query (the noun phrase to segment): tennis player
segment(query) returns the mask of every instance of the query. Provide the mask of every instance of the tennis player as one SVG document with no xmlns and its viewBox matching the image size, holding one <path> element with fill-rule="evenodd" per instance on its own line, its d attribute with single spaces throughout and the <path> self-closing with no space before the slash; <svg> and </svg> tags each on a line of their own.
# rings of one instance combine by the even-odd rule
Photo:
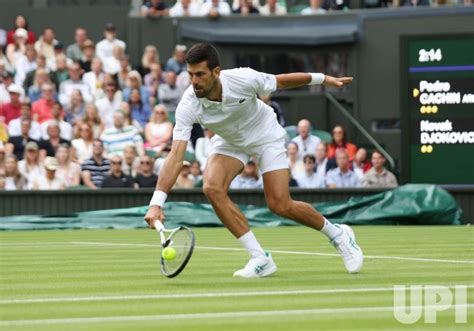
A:
<svg viewBox="0 0 474 331">
<path fill-rule="evenodd" d="M 193 125 L 197 122 L 216 133 L 212 140 L 212 150 L 205 169 L 203 190 L 221 221 L 249 252 L 251 258 L 244 268 L 235 272 L 234 277 L 252 278 L 268 276 L 276 272 L 277 268 L 270 254 L 263 249 L 250 229 L 247 220 L 227 194 L 231 182 L 241 171 L 251 156 L 255 156 L 263 176 L 264 191 L 268 207 L 272 212 L 285 218 L 291 219 L 321 232 L 328 237 L 332 245 L 338 250 L 349 273 L 359 273 L 363 263 L 363 253 L 356 243 L 353 231 L 346 225 L 334 225 L 320 214 L 308 203 L 292 200 L 289 191 L 289 175 L 285 144 L 286 131 L 278 124 L 274 110 L 257 98 L 257 95 L 267 95 L 278 89 L 288 89 L 307 85 L 322 84 L 326 86 L 341 87 L 353 81 L 351 77 L 336 78 L 319 73 L 294 73 L 275 75 L 258 72 L 249 68 L 221 70 L 217 51 L 211 44 L 201 43 L 193 46 L 186 55 L 187 68 L 192 85 L 185 92 L 176 110 L 176 124 L 174 128 L 171 151 L 164 162 L 160 172 L 156 189 L 150 202 L 150 206 L 145 219 L 152 229 L 156 220 L 163 222 L 165 217 L 163 210 L 164 203 L 180 172 Z"/>
</svg>

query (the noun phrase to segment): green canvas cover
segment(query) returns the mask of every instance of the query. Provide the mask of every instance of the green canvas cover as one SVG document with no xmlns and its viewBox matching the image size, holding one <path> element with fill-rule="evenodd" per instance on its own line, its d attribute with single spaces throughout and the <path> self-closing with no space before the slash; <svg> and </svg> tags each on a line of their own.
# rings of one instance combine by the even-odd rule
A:
<svg viewBox="0 0 474 331">
<path fill-rule="evenodd" d="M 445 190 L 435 185 L 409 184 L 392 190 L 377 194 L 351 198 L 347 201 L 320 203 L 313 204 L 321 213 L 333 222 L 355 225 L 456 225 L 461 224 L 462 211 L 452 196 Z M 68 215 L 57 215 L 39 216 L 35 215 L 0 217 L 0 230 L 71 229 L 95 229 L 114 228 L 119 229 L 142 228 L 147 227 L 143 219 L 148 207 L 138 207 L 84 212 Z M 165 205 L 166 227 L 173 227 L 180 225 L 213 227 L 222 225 L 209 204 L 199 204 L 184 202 L 170 202 Z M 247 205 L 240 208 L 249 221 L 250 225 L 256 227 L 265 227 L 297 225 L 295 222 L 276 216 L 265 207 Z"/>
</svg>

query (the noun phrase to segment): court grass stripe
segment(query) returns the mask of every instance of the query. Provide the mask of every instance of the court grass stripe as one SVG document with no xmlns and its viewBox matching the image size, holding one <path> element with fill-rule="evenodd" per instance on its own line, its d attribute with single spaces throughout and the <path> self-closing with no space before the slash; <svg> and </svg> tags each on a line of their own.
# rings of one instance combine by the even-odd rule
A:
<svg viewBox="0 0 474 331">
<path fill-rule="evenodd" d="M 201 298 L 237 297 L 267 296 L 282 295 L 299 295 L 322 294 L 360 293 L 377 292 L 387 292 L 394 291 L 395 287 L 381 287 L 377 288 L 349 288 L 327 289 L 301 290 L 264 291 L 232 292 L 183 293 L 157 294 L 130 295 L 114 296 L 100 296 L 78 297 L 54 297 L 0 300 L 0 304 L 4 305 L 15 304 L 46 303 L 61 302 L 105 301 L 128 300 L 159 299 L 178 299 Z M 441 286 L 445 286 L 450 288 L 461 287 L 468 289 L 473 289 L 474 285 L 428 285 L 434 288 Z"/>
<path fill-rule="evenodd" d="M 431 258 L 411 257 L 389 256 L 365 255 L 364 254 L 364 258 L 369 259 L 378 259 L 401 260 L 407 261 L 428 262 L 448 263 L 465 264 L 474 264 L 474 261 L 470 260 L 461 260 L 443 259 Z M 107 246 L 111 246 L 148 247 L 161 247 L 157 244 L 140 244 L 122 243 L 100 242 L 93 242 L 75 241 L 70 244 L 83 245 Z M 275 250 L 269 249 L 268 252 L 272 253 L 283 254 L 302 255 L 321 256 L 336 257 L 340 257 L 340 254 L 330 253 L 306 252 L 297 251 Z M 200 249 L 210 250 L 233 251 L 246 251 L 246 249 L 242 248 L 214 247 L 206 246 L 195 246 L 195 248 Z"/>
<path fill-rule="evenodd" d="M 217 319 L 222 318 L 246 318 L 253 317 L 276 316 L 304 315 L 339 314 L 387 312 L 393 312 L 396 310 L 406 311 L 406 307 L 380 306 L 373 306 L 371 307 L 357 307 L 335 308 L 306 309 L 290 310 L 245 311 L 237 311 L 213 313 L 166 314 L 156 315 L 121 316 L 88 317 L 70 318 L 48 319 L 24 320 L 14 320 L 0 321 L 0 326 L 14 326 L 37 325 L 70 324 L 95 323 L 118 322 L 133 322 L 146 321 L 169 320 Z M 457 304 L 451 306 L 450 310 L 464 309 L 473 308 L 474 304 Z M 426 305 L 424 306 L 411 306 L 411 309 L 439 309 L 438 305 Z"/>
</svg>

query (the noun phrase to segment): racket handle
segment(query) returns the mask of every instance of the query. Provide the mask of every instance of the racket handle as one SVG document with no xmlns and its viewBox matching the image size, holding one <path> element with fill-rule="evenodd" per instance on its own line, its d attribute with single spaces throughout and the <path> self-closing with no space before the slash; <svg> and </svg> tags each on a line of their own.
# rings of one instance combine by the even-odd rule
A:
<svg viewBox="0 0 474 331">
<path fill-rule="evenodd" d="M 155 229 L 159 232 L 163 231 L 165 229 L 163 223 L 161 221 L 157 220 L 158 221 L 155 221 L 154 225 Z"/>
<path fill-rule="evenodd" d="M 159 221 L 155 221 L 154 225 L 156 229 L 160 236 L 161 244 L 164 245 L 166 241 L 164 234 L 165 227 L 164 227 L 163 223 L 158 220 Z"/>
</svg>

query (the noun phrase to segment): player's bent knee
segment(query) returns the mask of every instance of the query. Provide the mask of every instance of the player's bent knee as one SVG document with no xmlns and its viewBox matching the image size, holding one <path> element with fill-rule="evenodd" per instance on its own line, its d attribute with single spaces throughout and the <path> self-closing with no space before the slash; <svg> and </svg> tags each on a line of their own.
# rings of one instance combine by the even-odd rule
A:
<svg viewBox="0 0 474 331">
<path fill-rule="evenodd" d="M 271 212 L 275 214 L 283 217 L 288 215 L 291 206 L 291 202 L 289 201 L 285 202 L 274 200 L 275 201 L 270 201 L 268 202 L 268 206 Z"/>
<path fill-rule="evenodd" d="M 227 194 L 225 190 L 223 188 L 216 185 L 210 184 L 204 184 L 203 188 L 203 192 L 206 197 L 210 200 L 215 200 L 223 197 Z"/>
</svg>

